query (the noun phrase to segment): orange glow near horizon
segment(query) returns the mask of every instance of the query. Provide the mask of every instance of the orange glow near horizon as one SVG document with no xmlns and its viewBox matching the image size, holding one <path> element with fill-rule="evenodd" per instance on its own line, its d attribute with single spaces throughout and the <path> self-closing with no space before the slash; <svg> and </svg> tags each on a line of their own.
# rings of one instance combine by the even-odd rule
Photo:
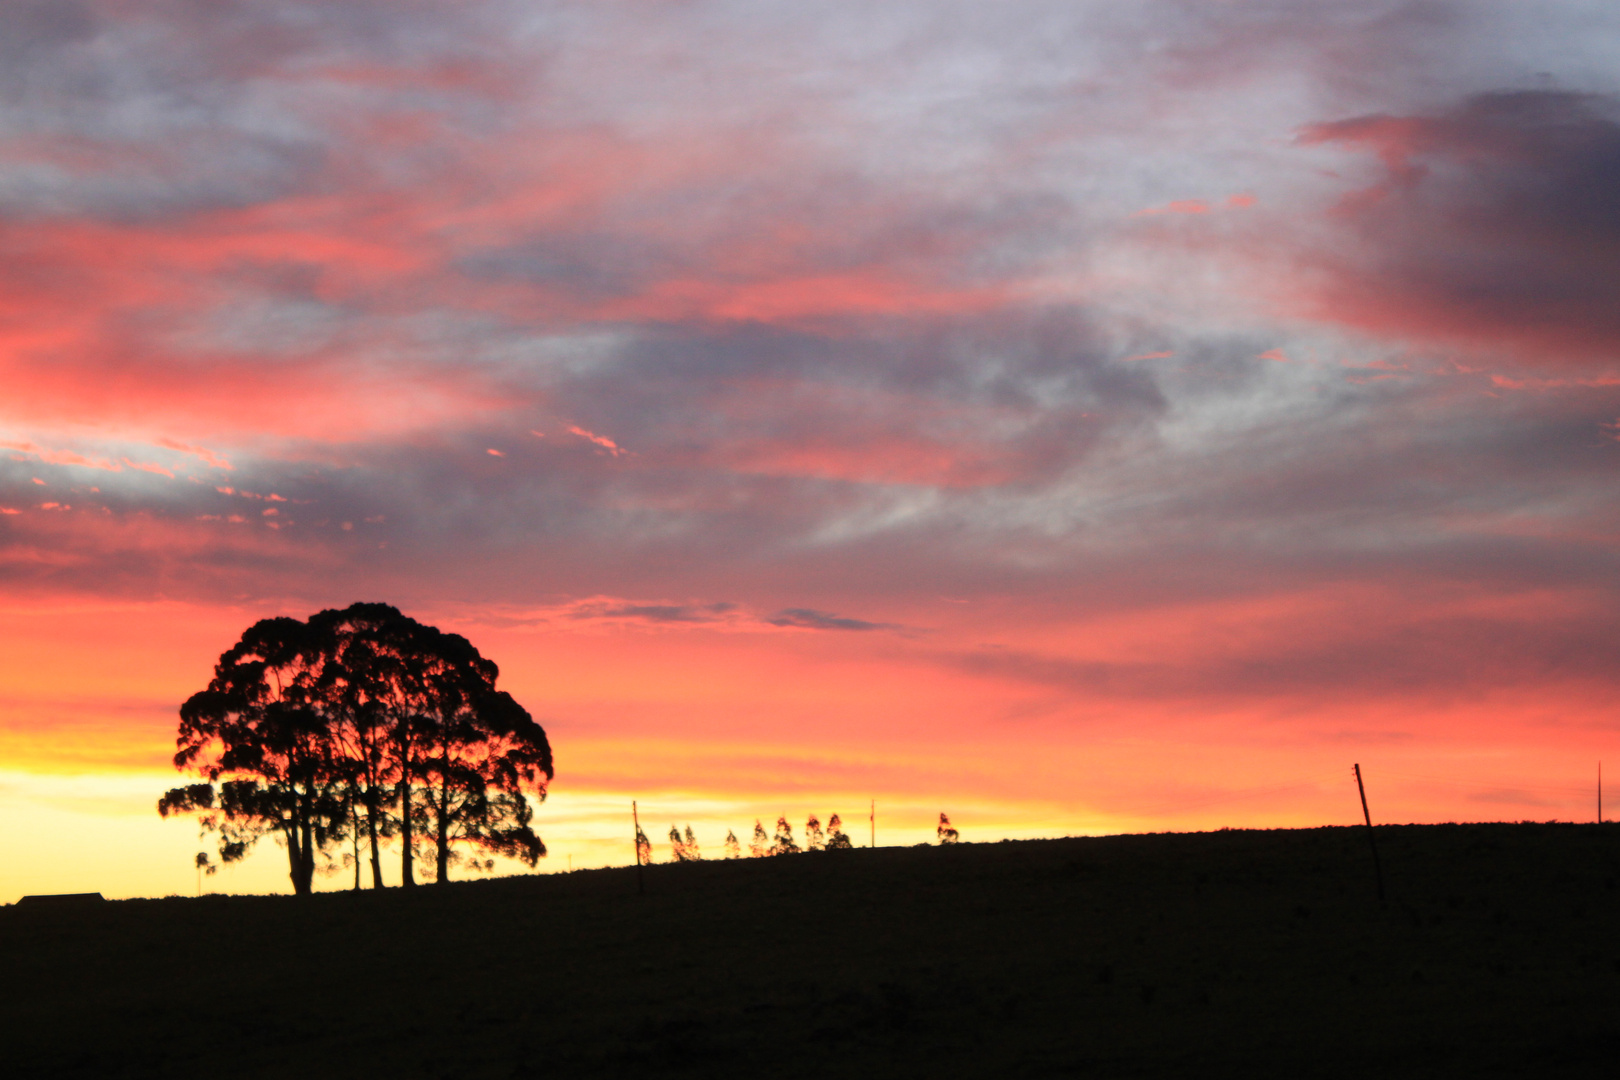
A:
<svg viewBox="0 0 1620 1080">
<path fill-rule="evenodd" d="M 1226 827 L 1297 827 L 1355 822 L 1349 763 L 1358 759 L 1369 776 L 1376 815 L 1383 821 L 1584 818 L 1595 798 L 1586 781 L 1602 741 L 1603 701 L 1551 708 L 1534 693 L 1507 691 L 1423 707 L 1364 702 L 1239 701 L 1211 710 L 1208 703 L 1067 692 L 954 665 L 962 634 L 945 625 L 910 640 L 761 628 L 724 631 L 640 626 L 479 626 L 464 617 L 443 619 L 503 666 L 502 683 L 545 724 L 558 754 L 558 775 L 536 821 L 551 850 L 541 872 L 625 863 L 624 810 L 636 798 L 658 852 L 669 824 L 694 827 L 712 858 L 729 827 L 745 841 L 754 821 L 838 814 L 863 844 L 867 800 L 880 804 L 881 843 L 923 843 L 942 810 L 969 840 Z M 7 608 L 0 680 L 7 688 L 0 791 L 15 828 L 1 853 L 11 894 L 90 887 L 113 895 L 192 890 L 195 831 L 182 820 L 159 820 L 155 798 L 182 778 L 168 767 L 178 702 L 205 683 L 213 659 L 258 612 L 180 604 L 62 604 Z M 272 841 L 261 852 L 205 887 L 278 892 L 287 884 Z M 43 827 L 62 851 L 119 853 L 55 862 L 38 851 Z M 1186 647 L 1195 649 L 1226 612 L 1212 612 L 1185 630 Z M 1320 596 L 1273 606 L 1317 614 Z M 1048 627 L 1045 644 L 1075 638 L 1076 628 Z M 338 871 L 320 887 L 346 888 L 348 871 Z M 1136 652 L 1126 633 L 1114 642 L 1118 654 Z"/>
<path fill-rule="evenodd" d="M 1458 20 L 1314 13 L 1310 5 L 1047 4 L 1039 18 L 1009 17 L 998 5 L 793 5 L 433 4 L 268 0 L 252 5 L 0 5 L 0 54 L 20 41 L 28 90 L 0 112 L 0 814 L 0 901 L 28 891 L 194 892 L 195 826 L 158 818 L 181 704 L 255 620 L 372 600 L 470 639 L 551 736 L 558 776 L 536 820 L 554 869 L 626 863 L 625 808 L 637 799 L 659 852 L 669 825 L 691 823 L 711 855 L 728 829 L 840 812 L 858 840 L 876 798 L 880 843 L 921 843 L 944 811 L 966 838 L 1355 822 L 1349 765 L 1364 765 L 1380 821 L 1590 818 L 1597 760 L 1620 755 L 1620 209 L 1620 91 L 1595 82 L 1605 23 L 1545 16 L 1534 35 L 1494 8 Z M 207 887 L 282 890 L 287 878 L 269 844 Z"/>
</svg>

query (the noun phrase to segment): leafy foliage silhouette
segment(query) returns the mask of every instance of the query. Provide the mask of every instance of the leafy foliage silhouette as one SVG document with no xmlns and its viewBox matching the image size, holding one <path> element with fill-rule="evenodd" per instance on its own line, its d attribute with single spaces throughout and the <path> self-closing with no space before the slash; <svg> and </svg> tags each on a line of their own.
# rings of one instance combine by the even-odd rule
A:
<svg viewBox="0 0 1620 1080">
<path fill-rule="evenodd" d="M 635 827 L 635 842 L 637 861 L 637 865 L 650 865 L 652 861 L 652 853 L 650 841 L 638 823 Z"/>
<path fill-rule="evenodd" d="M 774 855 L 798 854 L 801 850 L 793 838 L 791 827 L 784 816 L 779 818 L 774 838 L 769 850 L 769 854 Z"/>
<path fill-rule="evenodd" d="M 689 823 L 684 838 L 678 829 L 672 825 L 669 836 L 671 843 L 674 860 L 678 862 L 695 861 L 701 861 L 702 858 L 697 840 Z"/>
<path fill-rule="evenodd" d="M 342 780 L 332 766 L 333 755 L 327 724 L 314 706 L 319 675 L 318 651 L 308 625 L 293 618 L 274 618 L 255 623 L 220 659 L 208 688 L 192 696 L 181 708 L 175 766 L 196 770 L 207 782 L 170 790 L 158 803 L 159 813 L 199 812 L 203 826 L 221 832 L 220 855 L 227 863 L 241 858 L 264 834 L 275 833 L 287 849 L 294 892 L 302 896 L 310 892 L 317 847 L 324 848 L 342 828 L 344 813 Z"/>
<path fill-rule="evenodd" d="M 487 870 L 496 855 L 515 857 L 533 867 L 546 849 L 532 828 L 530 797 L 543 802 L 554 768 L 546 733 L 510 695 L 495 688 L 499 670 L 464 638 L 426 626 L 381 603 L 318 612 L 306 622 L 284 617 L 257 622 L 220 658 L 209 686 L 182 705 L 175 764 L 205 781 L 173 789 L 159 800 L 159 814 L 198 813 L 202 827 L 219 832 L 222 861 L 240 860 L 262 836 L 274 834 L 286 847 L 295 894 L 308 895 L 317 860 L 334 843 L 349 837 L 357 854 L 362 830 L 370 852 L 374 887 L 381 887 L 381 840 L 398 835 L 402 843 L 402 883 L 413 885 L 416 858 L 431 848 L 433 879 L 447 882 L 450 866 L 462 861 Z"/>
<path fill-rule="evenodd" d="M 729 829 L 724 844 L 724 859 L 735 859 L 741 857 L 740 843 L 734 831 Z"/>
<path fill-rule="evenodd" d="M 823 850 L 825 843 L 825 838 L 822 827 L 816 816 L 812 814 L 809 818 L 806 825 L 806 832 L 805 851 L 818 851 Z"/>
<path fill-rule="evenodd" d="M 770 839 L 760 820 L 756 819 L 753 834 L 750 845 L 750 857 L 762 857 L 772 853 Z"/>
<path fill-rule="evenodd" d="M 830 818 L 827 825 L 826 850 L 847 850 L 852 849 L 853 845 L 849 837 L 842 830 L 840 816 L 835 813 Z"/>
<path fill-rule="evenodd" d="M 937 828 L 938 842 L 943 845 L 959 843 L 959 831 L 952 827 L 948 817 L 942 812 L 939 818 L 939 824 Z"/>
</svg>

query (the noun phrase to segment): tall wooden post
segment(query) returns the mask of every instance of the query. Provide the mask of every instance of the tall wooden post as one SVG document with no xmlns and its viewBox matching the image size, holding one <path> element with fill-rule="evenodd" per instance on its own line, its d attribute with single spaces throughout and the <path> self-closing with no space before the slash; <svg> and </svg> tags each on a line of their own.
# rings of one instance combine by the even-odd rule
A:
<svg viewBox="0 0 1620 1080">
<path fill-rule="evenodd" d="M 1597 807 L 1597 820 L 1599 824 L 1603 824 L 1602 795 L 1602 782 L 1601 761 L 1598 761 Z"/>
<path fill-rule="evenodd" d="M 1376 841 L 1367 804 L 1362 776 L 1357 762 L 1353 767 L 1357 783 L 1372 852 L 1377 883 L 1378 898 L 1382 902 L 1385 898 L 1385 894 L 1380 862 L 1376 845 Z"/>
<path fill-rule="evenodd" d="M 641 855 L 641 839 L 643 834 L 639 826 L 637 803 L 634 799 L 632 804 L 633 820 L 635 830 L 633 841 L 635 863 L 637 870 L 638 894 L 644 895 L 644 873 Z"/>
<path fill-rule="evenodd" d="M 875 798 L 871 802 L 869 810 L 870 838 L 871 847 L 875 849 Z"/>
</svg>

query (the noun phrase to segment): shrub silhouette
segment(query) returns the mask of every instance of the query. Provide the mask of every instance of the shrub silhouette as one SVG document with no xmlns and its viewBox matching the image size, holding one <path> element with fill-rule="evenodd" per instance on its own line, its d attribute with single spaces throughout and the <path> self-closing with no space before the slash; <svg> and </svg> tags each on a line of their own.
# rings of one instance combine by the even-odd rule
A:
<svg viewBox="0 0 1620 1080">
<path fill-rule="evenodd" d="M 735 859 L 741 857 L 740 845 L 739 841 L 734 831 L 729 829 L 724 844 L 724 859 Z"/>
<path fill-rule="evenodd" d="M 816 816 L 812 814 L 807 821 L 805 847 L 805 851 L 822 851 L 825 845 L 825 839 L 821 824 Z"/>
<path fill-rule="evenodd" d="M 942 811 L 937 829 L 938 842 L 942 845 L 954 844 L 959 842 L 959 833 L 951 824 L 947 816 Z"/>
<path fill-rule="evenodd" d="M 773 853 L 771 849 L 769 838 L 760 820 L 756 819 L 753 835 L 750 845 L 750 857 L 762 857 Z"/>
</svg>

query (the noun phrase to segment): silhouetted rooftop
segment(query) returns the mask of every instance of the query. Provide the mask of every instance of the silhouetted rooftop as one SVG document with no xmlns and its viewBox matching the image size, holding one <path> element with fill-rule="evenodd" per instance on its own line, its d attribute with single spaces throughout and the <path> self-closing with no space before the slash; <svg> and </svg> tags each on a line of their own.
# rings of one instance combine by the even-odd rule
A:
<svg viewBox="0 0 1620 1080">
<path fill-rule="evenodd" d="M 105 898 L 98 892 L 91 893 L 45 894 L 24 896 L 18 901 L 18 905 L 41 906 L 76 906 L 103 902 Z"/>
</svg>

